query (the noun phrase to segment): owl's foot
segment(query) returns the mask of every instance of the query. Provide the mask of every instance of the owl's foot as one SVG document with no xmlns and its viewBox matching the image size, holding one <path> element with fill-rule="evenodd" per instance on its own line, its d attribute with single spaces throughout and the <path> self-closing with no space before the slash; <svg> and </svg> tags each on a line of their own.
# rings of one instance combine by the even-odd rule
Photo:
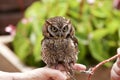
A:
<svg viewBox="0 0 120 80">
<path fill-rule="evenodd" d="M 80 73 L 91 74 L 92 75 L 93 74 L 92 69 L 93 68 L 89 68 L 89 69 L 85 71 L 81 71 Z"/>
</svg>

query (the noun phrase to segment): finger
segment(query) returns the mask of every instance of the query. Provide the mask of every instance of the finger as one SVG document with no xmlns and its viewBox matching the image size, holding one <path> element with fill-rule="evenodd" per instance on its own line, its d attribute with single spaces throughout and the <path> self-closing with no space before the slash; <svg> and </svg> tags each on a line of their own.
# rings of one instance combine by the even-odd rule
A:
<svg viewBox="0 0 120 80">
<path fill-rule="evenodd" d="M 112 80 L 120 80 L 120 69 L 117 65 L 117 63 L 114 63 L 114 64 L 111 70 L 111 76 Z"/>
<path fill-rule="evenodd" d="M 114 80 L 120 80 L 120 55 L 119 57 L 115 63 L 114 63 L 112 68 L 111 71 L 111 79 Z M 117 54 L 120 54 L 120 48 L 117 49 Z"/>
<path fill-rule="evenodd" d="M 118 63 L 114 63 L 113 68 L 113 69 L 120 77 L 120 67 L 116 64 Z"/>
<path fill-rule="evenodd" d="M 33 78 L 34 76 L 34 79 L 32 80 L 66 80 L 67 79 L 66 75 L 64 75 L 61 71 L 53 69 L 46 67 L 42 68 L 39 68 L 32 71 L 26 73 L 29 77 L 31 73 Z"/>
<path fill-rule="evenodd" d="M 86 66 L 82 64 L 75 64 L 74 66 L 73 64 L 73 69 L 78 71 L 82 71 L 86 70 Z"/>
<path fill-rule="evenodd" d="M 46 77 L 48 77 L 48 80 L 50 79 L 57 80 L 66 80 L 67 79 L 66 75 L 65 75 L 61 72 L 58 70 L 56 70 L 48 68 L 46 70 Z"/>
<path fill-rule="evenodd" d="M 78 63 L 75 64 L 72 66 L 74 70 L 76 70 L 81 71 L 86 70 L 86 66 L 82 64 L 76 64 Z M 64 71 L 65 71 L 65 69 L 63 65 L 59 64 L 56 66 L 57 70 Z M 55 69 L 55 67 L 53 65 L 51 68 Z"/>
<path fill-rule="evenodd" d="M 56 65 L 58 66 L 53 66 L 50 68 L 55 69 L 62 71 L 65 71 L 65 69 L 63 65 L 61 64 Z"/>
<path fill-rule="evenodd" d="M 116 73 L 112 68 L 111 73 L 111 80 L 120 80 L 120 76 L 117 74 Z"/>
</svg>

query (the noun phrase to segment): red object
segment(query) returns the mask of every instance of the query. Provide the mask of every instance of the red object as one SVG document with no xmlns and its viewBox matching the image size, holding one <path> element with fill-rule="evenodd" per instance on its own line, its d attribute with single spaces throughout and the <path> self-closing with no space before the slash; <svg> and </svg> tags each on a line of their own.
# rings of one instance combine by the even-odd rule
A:
<svg viewBox="0 0 120 80">
<path fill-rule="evenodd" d="M 120 11 L 120 0 L 114 0 L 113 3 L 114 8 L 119 9 Z"/>
<path fill-rule="evenodd" d="M 5 29 L 6 32 L 10 33 L 10 35 L 14 36 L 16 33 L 16 27 L 15 26 L 10 24 L 11 25 L 8 25 Z"/>
</svg>

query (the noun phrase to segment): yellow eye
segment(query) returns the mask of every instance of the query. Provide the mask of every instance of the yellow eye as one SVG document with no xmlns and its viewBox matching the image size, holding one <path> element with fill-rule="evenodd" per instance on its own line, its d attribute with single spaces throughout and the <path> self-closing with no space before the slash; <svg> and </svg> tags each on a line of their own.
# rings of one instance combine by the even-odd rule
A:
<svg viewBox="0 0 120 80">
<path fill-rule="evenodd" d="M 69 31 L 68 30 L 68 25 L 66 25 L 65 27 L 64 25 L 63 32 Z"/>
<path fill-rule="evenodd" d="M 58 30 L 56 27 L 52 26 L 51 27 L 51 31 L 55 32 L 59 31 Z"/>
</svg>

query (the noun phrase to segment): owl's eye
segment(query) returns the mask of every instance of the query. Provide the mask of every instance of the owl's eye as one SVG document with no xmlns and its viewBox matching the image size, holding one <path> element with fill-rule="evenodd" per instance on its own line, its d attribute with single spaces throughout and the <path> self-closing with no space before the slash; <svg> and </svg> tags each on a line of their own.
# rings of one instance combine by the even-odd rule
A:
<svg viewBox="0 0 120 80">
<path fill-rule="evenodd" d="M 57 32 L 58 29 L 56 27 L 52 26 L 51 25 L 51 29 L 53 32 Z"/>
<path fill-rule="evenodd" d="M 67 25 L 63 28 L 63 32 L 69 31 L 68 30 L 68 25 Z"/>
</svg>

